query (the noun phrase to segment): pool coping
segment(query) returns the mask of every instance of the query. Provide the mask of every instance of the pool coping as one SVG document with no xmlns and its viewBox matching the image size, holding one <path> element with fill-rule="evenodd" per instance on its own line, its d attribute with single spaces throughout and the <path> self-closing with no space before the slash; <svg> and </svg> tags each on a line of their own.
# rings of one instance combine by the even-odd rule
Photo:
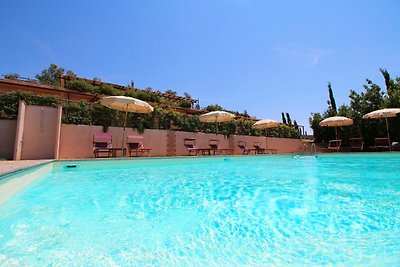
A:
<svg viewBox="0 0 400 267">
<path fill-rule="evenodd" d="M 35 164 L 25 168 L 19 168 L 5 174 L 0 175 L 0 205 L 4 204 L 16 194 L 22 190 L 27 187 L 33 182 L 44 177 L 41 175 L 47 173 L 52 170 L 52 161 L 46 161 Z"/>
<path fill-rule="evenodd" d="M 396 153 L 390 152 L 361 152 L 363 153 L 356 152 L 350 153 L 352 152 L 323 153 L 309 154 L 294 153 L 282 154 L 239 155 L 222 155 L 200 156 L 181 156 L 149 157 L 129 157 L 107 158 L 86 158 L 64 159 L 49 159 L 31 160 L 9 161 L 0 161 L 0 181 L 7 176 L 16 174 L 19 172 L 25 171 L 38 166 L 53 162 L 54 163 L 60 162 L 93 161 L 99 161 L 108 160 L 112 161 L 127 160 L 142 160 L 155 159 L 194 158 L 211 158 L 234 157 L 241 157 L 243 156 L 248 157 L 281 156 L 286 156 L 291 155 L 299 157 L 308 156 L 323 156 L 327 155 L 332 156 L 356 155 L 372 155 L 370 154 L 379 155 L 392 155 Z"/>
<path fill-rule="evenodd" d="M 1 180 L 7 176 L 17 174 L 18 172 L 22 172 L 48 163 L 56 161 L 57 160 L 51 159 L 42 159 L 38 160 L 29 160 L 9 161 L 0 161 L 0 180 Z"/>
</svg>

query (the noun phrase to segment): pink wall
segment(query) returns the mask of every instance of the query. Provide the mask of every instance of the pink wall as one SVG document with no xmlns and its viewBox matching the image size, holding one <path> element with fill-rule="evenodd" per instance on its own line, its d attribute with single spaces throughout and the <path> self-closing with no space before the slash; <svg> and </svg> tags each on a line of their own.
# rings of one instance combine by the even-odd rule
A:
<svg viewBox="0 0 400 267">
<path fill-rule="evenodd" d="M 0 142 L 0 158 L 5 159 L 13 159 L 14 151 L 14 146 L 16 133 L 16 129 L 17 121 L 15 120 L 0 120 L 0 137 L 1 135 Z"/>
<path fill-rule="evenodd" d="M 235 154 L 240 154 L 243 152 L 239 149 L 238 144 L 241 140 L 245 142 L 247 147 L 252 148 L 255 143 L 260 143 L 261 147 L 266 148 L 272 149 L 276 149 L 279 154 L 297 153 L 301 152 L 302 144 L 299 139 L 279 138 L 268 137 L 244 136 L 235 135 L 234 138 Z"/>
<path fill-rule="evenodd" d="M 26 106 L 25 118 L 23 130 L 22 148 L 21 155 L 21 159 L 50 159 L 54 158 L 56 139 L 57 119 L 59 110 L 58 108 L 35 106 Z"/>
<path fill-rule="evenodd" d="M 21 142 L 17 142 L 22 159 L 50 159 L 55 158 L 64 159 L 87 158 L 93 158 L 93 133 L 103 131 L 103 127 L 99 126 L 61 124 L 60 120 L 61 112 L 61 108 L 57 108 L 23 105 L 26 109 L 20 116 L 20 122 Z M 143 133 L 138 133 L 135 129 L 127 128 L 124 132 L 122 127 L 109 127 L 107 131 L 113 135 L 112 144 L 114 148 L 126 147 L 126 136 L 130 135 L 143 136 L 144 147 L 151 149 L 150 156 L 154 157 L 175 156 L 185 156 L 189 154 L 184 145 L 184 138 L 195 138 L 197 148 L 209 148 L 209 141 L 212 139 L 218 139 L 221 148 L 230 149 L 234 149 L 234 154 L 240 155 L 242 152 L 238 147 L 238 141 L 245 141 L 250 149 L 257 142 L 265 148 L 268 140 L 268 148 L 275 148 L 278 153 L 300 153 L 302 146 L 300 139 L 272 138 L 245 136 L 231 136 L 228 138 L 222 135 L 176 131 L 146 129 Z M 0 121 L 0 133 L 2 133 L 2 138 L 0 138 L 0 157 L 12 158 L 16 140 L 16 134 L 18 126 L 16 121 Z M 117 156 L 121 156 L 120 152 Z"/>
<path fill-rule="evenodd" d="M 230 148 L 229 145 L 229 139 L 225 137 L 222 135 L 211 134 L 201 133 L 200 132 L 196 133 L 190 132 L 177 131 L 175 132 L 176 136 L 176 156 L 187 156 L 188 152 L 184 145 L 184 139 L 187 138 L 195 138 L 196 140 L 196 144 L 197 148 L 209 148 L 209 140 L 211 139 L 220 140 L 219 145 L 222 148 L 226 149 Z"/>
<path fill-rule="evenodd" d="M 61 124 L 61 130 L 59 156 L 60 159 L 85 158 L 90 158 L 94 157 L 93 152 L 93 133 L 98 132 L 103 132 L 103 127 L 99 126 Z M 143 143 L 145 148 L 151 148 L 150 155 L 153 156 L 166 156 L 167 152 L 166 150 L 167 138 L 167 131 L 163 131 L 146 129 L 144 133 L 140 134 L 136 131 L 126 127 L 125 133 L 124 135 L 123 128 L 115 127 L 109 127 L 107 132 L 112 133 L 112 144 L 114 148 L 121 147 L 123 144 L 126 148 L 126 136 L 130 135 L 143 136 Z M 123 143 L 123 135 L 125 140 Z"/>
<path fill-rule="evenodd" d="M 242 151 L 237 147 L 238 141 L 246 141 L 248 146 L 252 147 L 255 142 L 260 142 L 265 148 L 265 137 L 239 136 L 232 136 L 228 138 L 222 135 L 189 132 L 146 129 L 144 133 L 140 134 L 137 131 L 127 128 L 125 134 L 125 141 L 127 135 L 139 135 L 144 137 L 143 140 L 144 146 L 151 149 L 151 157 L 161 157 L 169 155 L 178 156 L 187 156 L 188 152 L 184 145 L 184 138 L 195 138 L 197 148 L 209 148 L 209 139 L 216 139 L 220 140 L 220 147 L 234 149 L 235 154 L 242 155 Z M 94 158 L 92 144 L 94 132 L 102 132 L 103 128 L 100 126 L 74 125 L 62 124 L 59 153 L 59 159 L 88 158 Z M 268 138 L 268 147 L 277 149 L 278 153 L 300 153 L 302 144 L 301 141 L 297 139 L 275 138 Z M 112 143 L 113 147 L 121 147 L 122 143 L 123 132 L 122 128 L 114 127 L 109 127 L 108 132 L 112 134 Z M 173 149 L 168 142 L 174 142 Z M 167 147 L 174 151 L 167 152 Z M 171 140 L 168 140 L 168 131 L 170 135 Z M 123 145 L 126 146 L 125 142 Z"/>
</svg>

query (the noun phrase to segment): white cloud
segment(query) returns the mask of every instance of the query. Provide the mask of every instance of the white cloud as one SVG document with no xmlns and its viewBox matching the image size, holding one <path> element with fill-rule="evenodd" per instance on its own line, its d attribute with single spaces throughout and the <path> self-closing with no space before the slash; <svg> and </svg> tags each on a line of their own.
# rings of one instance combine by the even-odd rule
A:
<svg viewBox="0 0 400 267">
<path fill-rule="evenodd" d="M 281 54 L 287 57 L 297 60 L 305 61 L 308 69 L 320 63 L 321 59 L 333 53 L 333 51 L 310 48 L 303 45 L 296 43 L 292 43 L 294 44 L 274 46 L 274 49 Z"/>
<path fill-rule="evenodd" d="M 32 33 L 22 33 L 21 35 L 23 39 L 24 39 L 27 41 L 32 44 L 44 54 L 47 56 L 51 55 L 53 52 L 53 48 L 47 43 L 43 41 L 38 38 Z"/>
</svg>

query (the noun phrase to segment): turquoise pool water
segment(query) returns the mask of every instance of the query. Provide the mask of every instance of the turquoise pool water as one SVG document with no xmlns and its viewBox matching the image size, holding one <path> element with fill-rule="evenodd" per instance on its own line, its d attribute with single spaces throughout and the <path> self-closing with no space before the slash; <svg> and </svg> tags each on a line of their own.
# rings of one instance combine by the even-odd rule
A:
<svg viewBox="0 0 400 267">
<path fill-rule="evenodd" d="M 294 158 L 290 156 L 264 156 L 161 159 L 89 161 L 76 162 L 77 168 L 67 169 L 64 162 L 55 164 L 52 172 L 33 183 L 0 207 L 0 266 L 143 266 L 147 265 L 166 266 L 245 266 L 331 265 L 358 266 L 400 266 L 400 154 L 378 154 L 360 155 L 348 154 L 333 156 L 325 155 L 314 158 Z"/>
</svg>

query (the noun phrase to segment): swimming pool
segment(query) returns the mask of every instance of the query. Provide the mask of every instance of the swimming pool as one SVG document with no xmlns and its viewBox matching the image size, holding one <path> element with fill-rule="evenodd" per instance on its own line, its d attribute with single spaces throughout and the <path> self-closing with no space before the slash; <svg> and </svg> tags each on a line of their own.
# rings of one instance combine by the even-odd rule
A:
<svg viewBox="0 0 400 267">
<path fill-rule="evenodd" d="M 41 266 L 139 266 L 143 265 L 182 266 L 333 265 L 359 266 L 398 265 L 400 260 L 400 155 L 393 153 L 371 154 L 322 155 L 318 157 L 266 156 L 119 160 L 60 162 L 53 163 L 51 169 L 0 206 L 0 266 L 24 265 Z"/>
</svg>

